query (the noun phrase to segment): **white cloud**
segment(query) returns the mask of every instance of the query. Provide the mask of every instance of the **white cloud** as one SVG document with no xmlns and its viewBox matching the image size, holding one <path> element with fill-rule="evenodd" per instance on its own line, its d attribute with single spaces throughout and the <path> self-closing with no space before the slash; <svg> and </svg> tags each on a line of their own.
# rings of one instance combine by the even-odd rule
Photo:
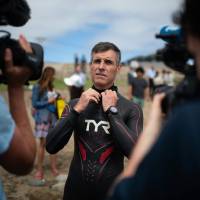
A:
<svg viewBox="0 0 200 200">
<path fill-rule="evenodd" d="M 67 35 L 76 31 L 87 28 L 90 24 L 106 24 L 107 29 L 100 31 L 95 35 L 91 35 L 91 39 L 88 46 L 96 42 L 97 41 L 104 40 L 116 42 L 123 50 L 130 51 L 138 48 L 151 49 L 148 45 L 153 43 L 155 31 L 158 31 L 160 26 L 171 23 L 171 17 L 173 12 L 179 7 L 181 0 L 113 0 L 71 0 L 27 0 L 32 10 L 32 15 L 31 19 L 24 27 L 18 28 L 8 28 L 15 36 L 22 32 L 30 39 L 34 40 L 39 37 L 47 38 L 47 42 L 54 38 L 58 37 L 62 35 Z"/>
</svg>

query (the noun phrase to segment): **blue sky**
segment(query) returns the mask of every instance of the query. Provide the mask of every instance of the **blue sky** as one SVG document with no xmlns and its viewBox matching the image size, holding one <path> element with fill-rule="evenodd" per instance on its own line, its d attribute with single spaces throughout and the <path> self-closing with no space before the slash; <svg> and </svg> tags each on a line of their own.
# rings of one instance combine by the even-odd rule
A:
<svg viewBox="0 0 200 200">
<path fill-rule="evenodd" d="M 43 45 L 45 54 L 45 61 L 62 62 L 68 63 L 73 62 L 75 53 L 76 53 L 80 56 L 85 55 L 88 61 L 90 57 L 90 50 L 97 42 L 104 41 L 114 42 L 122 51 L 122 59 L 123 61 L 137 55 L 146 55 L 150 53 L 154 53 L 157 49 L 163 46 L 163 42 L 155 39 L 155 33 L 159 32 L 160 28 L 165 25 L 173 25 L 171 18 L 173 13 L 180 7 L 182 0 L 108 0 L 43 0 L 27 0 L 32 10 L 30 19 L 25 26 L 18 28 L 6 27 L 6 30 L 9 30 L 16 39 L 21 32 L 27 37 L 29 41 L 35 42 L 39 42 Z"/>
</svg>

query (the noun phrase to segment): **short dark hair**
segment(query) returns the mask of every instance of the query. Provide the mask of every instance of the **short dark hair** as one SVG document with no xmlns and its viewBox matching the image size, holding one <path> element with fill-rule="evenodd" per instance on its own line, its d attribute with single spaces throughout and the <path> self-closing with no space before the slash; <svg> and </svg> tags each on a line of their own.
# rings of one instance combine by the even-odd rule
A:
<svg viewBox="0 0 200 200">
<path fill-rule="evenodd" d="M 200 14 L 199 1 L 197 0 L 185 0 L 181 10 L 174 15 L 174 22 L 180 25 L 183 29 L 186 34 L 189 33 L 193 34 L 192 35 L 200 37 L 200 25 L 199 27 L 200 19 Z"/>
<path fill-rule="evenodd" d="M 144 70 L 143 67 L 139 66 L 141 67 L 136 68 L 136 73 L 138 72 L 142 72 L 140 73 L 144 74 Z"/>
<path fill-rule="evenodd" d="M 109 42 L 100 42 L 98 43 L 92 48 L 91 53 L 91 62 L 92 60 L 93 53 L 106 52 L 104 51 L 113 50 L 115 53 L 116 51 L 117 57 L 117 64 L 120 64 L 121 58 L 121 52 L 119 48 L 114 44 Z"/>
</svg>

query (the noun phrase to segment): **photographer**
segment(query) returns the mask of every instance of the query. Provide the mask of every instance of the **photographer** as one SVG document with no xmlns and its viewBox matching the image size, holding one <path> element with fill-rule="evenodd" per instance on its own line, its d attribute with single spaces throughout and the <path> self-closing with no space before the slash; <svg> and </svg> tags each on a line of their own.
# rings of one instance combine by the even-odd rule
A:
<svg viewBox="0 0 200 200">
<path fill-rule="evenodd" d="M 29 173 L 33 167 L 36 151 L 36 146 L 28 116 L 26 109 L 26 106 L 24 98 L 24 91 L 23 86 L 29 80 L 35 80 L 40 76 L 43 64 L 43 50 L 40 45 L 33 43 L 29 43 L 23 35 L 20 35 L 19 40 L 12 39 L 11 35 L 8 31 L 0 30 L 0 68 L 1 72 L 0 79 L 0 83 L 6 83 L 8 86 L 9 109 L 1 95 L 0 98 L 0 165 L 9 172 L 18 175 L 25 175 Z M 30 9 L 25 0 L 0 0 L 0 26 L 10 25 L 16 27 L 23 26 L 30 18 Z M 6 198 L 0 182 L 0 199 L 5 200 Z"/>
<path fill-rule="evenodd" d="M 12 51 L 10 49 L 6 49 L 5 54 L 5 67 L 4 74 L 8 81 L 8 92 L 10 112 L 5 104 L 2 97 L 0 97 L 0 160 L 0 165 L 4 168 L 9 172 L 19 175 L 24 175 L 30 172 L 33 166 L 36 151 L 36 147 L 34 138 L 32 134 L 31 126 L 29 121 L 25 103 L 24 98 L 24 93 L 23 86 L 29 77 L 31 73 L 30 69 L 25 67 L 19 67 L 13 65 Z M 25 36 L 20 35 L 19 42 L 22 48 L 27 52 L 31 53 L 32 50 L 29 44 L 24 37 Z M 1 187 L 0 188 L 0 199 L 4 199 L 4 198 Z"/>
<path fill-rule="evenodd" d="M 129 163 L 127 167 L 118 179 L 118 182 L 110 199 L 116 199 L 114 200 L 125 199 L 127 200 L 132 199 L 184 199 L 200 199 L 199 191 L 200 187 L 199 183 L 200 175 L 200 150 L 199 143 L 200 139 L 199 130 L 200 103 L 199 98 L 199 90 L 193 99 L 182 105 L 178 105 L 173 110 L 173 114 L 169 117 L 161 131 L 162 118 L 161 107 L 161 103 L 165 95 L 163 94 L 159 94 L 154 97 L 152 108 L 150 115 L 149 121 L 140 138 L 133 152 Z M 179 17 L 179 22 L 182 27 L 186 37 L 187 45 L 188 49 L 195 58 L 197 75 L 198 81 L 200 78 L 200 33 L 199 22 L 200 16 L 198 0 L 185 0 L 183 9 Z"/>
</svg>

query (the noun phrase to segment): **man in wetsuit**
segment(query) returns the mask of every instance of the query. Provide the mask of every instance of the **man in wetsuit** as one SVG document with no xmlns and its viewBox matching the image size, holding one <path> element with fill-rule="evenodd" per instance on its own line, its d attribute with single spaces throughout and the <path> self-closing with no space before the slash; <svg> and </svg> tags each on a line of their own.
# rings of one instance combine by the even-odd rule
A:
<svg viewBox="0 0 200 200">
<path fill-rule="evenodd" d="M 65 108 L 62 117 L 58 122 L 54 129 L 50 130 L 47 139 L 46 148 L 48 152 L 52 154 L 56 153 L 66 145 L 74 131 L 74 137 L 75 149 L 64 191 L 64 199 L 75 200 L 83 199 L 92 200 L 103 200 L 109 188 L 118 174 L 123 170 L 124 164 L 124 156 L 129 157 L 132 148 L 133 148 L 138 136 L 142 129 L 143 123 L 143 116 L 141 108 L 136 104 L 126 99 L 118 93 L 117 88 L 114 84 L 115 77 L 120 68 L 120 61 L 121 53 L 117 46 L 108 42 L 100 42 L 93 47 L 91 54 L 91 63 L 90 67 L 93 86 L 83 93 L 79 99 L 75 99 L 70 102 L 69 106 Z"/>
</svg>

